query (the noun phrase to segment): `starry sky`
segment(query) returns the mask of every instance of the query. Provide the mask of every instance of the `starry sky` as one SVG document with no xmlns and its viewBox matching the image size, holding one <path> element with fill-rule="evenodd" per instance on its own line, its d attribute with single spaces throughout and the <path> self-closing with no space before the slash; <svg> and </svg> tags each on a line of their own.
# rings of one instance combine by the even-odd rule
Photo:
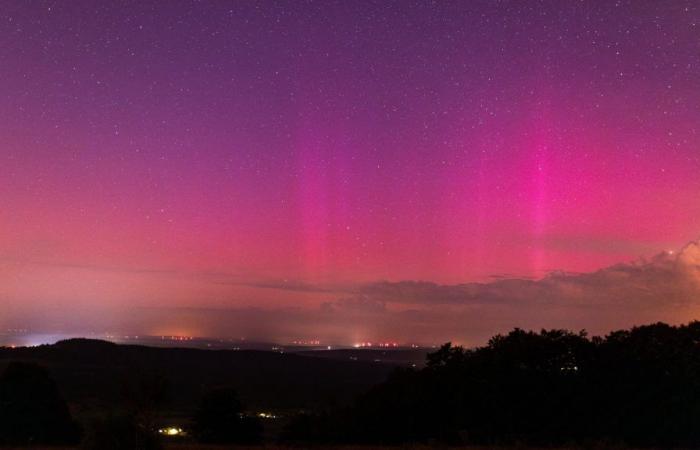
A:
<svg viewBox="0 0 700 450">
<path fill-rule="evenodd" d="M 695 265 L 694 247 L 683 247 L 700 235 L 700 4 L 695 1 L 244 1 L 0 1 L 0 299 L 5 310 L 0 325 L 72 332 L 119 330 L 156 334 L 230 335 L 278 339 L 309 338 L 347 342 L 365 339 L 474 342 L 512 326 L 578 326 L 603 330 L 647 320 L 688 320 L 694 318 L 695 272 L 685 278 L 661 264 L 678 252 Z M 662 286 L 683 289 L 674 302 L 629 299 Z M 510 288 L 524 283 L 533 288 L 533 298 L 523 298 Z M 634 279 L 628 291 L 616 288 L 618 276 Z M 658 274 L 653 280 L 639 278 L 644 271 Z"/>
</svg>

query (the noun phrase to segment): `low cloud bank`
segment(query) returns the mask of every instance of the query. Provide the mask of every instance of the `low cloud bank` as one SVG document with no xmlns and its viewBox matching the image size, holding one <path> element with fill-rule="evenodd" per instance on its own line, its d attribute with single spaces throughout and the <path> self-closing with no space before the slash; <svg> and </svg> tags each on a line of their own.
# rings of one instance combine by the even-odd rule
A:
<svg viewBox="0 0 700 450">
<path fill-rule="evenodd" d="M 296 339 L 319 339 L 325 342 L 346 344 L 360 341 L 379 340 L 436 344 L 451 341 L 469 345 L 482 343 L 495 333 L 505 332 L 514 327 L 586 329 L 595 334 L 603 334 L 612 329 L 656 321 L 678 323 L 700 318 L 700 243 L 694 241 L 677 253 L 663 253 L 646 260 L 612 266 L 592 273 L 553 273 L 540 280 L 503 278 L 487 283 L 468 283 L 456 285 L 443 285 L 421 281 L 380 282 L 352 285 L 317 285 L 297 281 L 250 283 L 245 286 L 265 292 L 270 297 L 287 292 L 298 296 L 311 295 L 322 298 L 313 306 L 296 307 L 174 308 L 125 308 L 121 310 L 82 309 L 79 313 L 59 309 L 44 311 L 41 320 L 26 314 L 24 322 L 37 327 L 50 325 L 59 330 L 86 330 L 85 325 L 90 323 L 90 331 L 103 329 L 154 334 L 186 334 L 272 340 L 284 342 Z"/>
</svg>

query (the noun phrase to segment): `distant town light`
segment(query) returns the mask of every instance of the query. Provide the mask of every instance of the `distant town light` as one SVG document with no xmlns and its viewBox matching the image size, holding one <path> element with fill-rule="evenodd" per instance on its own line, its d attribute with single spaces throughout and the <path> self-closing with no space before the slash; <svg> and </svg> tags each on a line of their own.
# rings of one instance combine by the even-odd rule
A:
<svg viewBox="0 0 700 450">
<path fill-rule="evenodd" d="M 178 427 L 166 427 L 168 428 L 163 428 L 158 430 L 159 433 L 168 436 L 180 436 L 184 434 L 184 430 L 182 428 Z"/>
</svg>

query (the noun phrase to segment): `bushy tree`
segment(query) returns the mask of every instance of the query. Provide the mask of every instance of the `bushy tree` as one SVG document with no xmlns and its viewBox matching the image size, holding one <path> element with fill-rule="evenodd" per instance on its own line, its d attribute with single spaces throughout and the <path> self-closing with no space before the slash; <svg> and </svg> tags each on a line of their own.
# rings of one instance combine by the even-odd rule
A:
<svg viewBox="0 0 700 450">
<path fill-rule="evenodd" d="M 115 404 L 109 414 L 95 419 L 88 423 L 81 448 L 85 450 L 156 450 L 162 448 L 159 435 L 156 430 L 156 419 L 159 411 L 168 398 L 168 380 L 162 373 L 145 369 L 139 365 L 131 366 L 129 371 L 121 380 L 121 402 Z"/>
<path fill-rule="evenodd" d="M 47 370 L 35 364 L 19 362 L 14 362 L 9 364 L 0 377 L 0 443 L 17 445 L 38 444 L 67 444 L 77 442 L 79 434 L 78 427 L 72 419 L 67 405 Z"/>
<path fill-rule="evenodd" d="M 232 443 L 245 444 L 258 443 L 262 438 L 262 426 L 258 418 L 245 415 L 242 405 L 235 390 L 228 388 L 219 388 L 205 394 L 193 418 L 193 433 L 200 442 L 218 444 L 228 444 Z"/>
<path fill-rule="evenodd" d="M 443 441 L 476 444 L 497 444 L 564 445 L 570 443 L 612 442 L 638 446 L 655 446 L 660 448 L 700 446 L 700 428 L 697 423 L 700 412 L 700 322 L 676 327 L 660 323 L 612 333 L 604 338 L 589 338 L 585 332 L 575 333 L 564 330 L 527 331 L 516 329 L 505 335 L 494 336 L 485 346 L 469 350 L 447 344 L 428 356 L 426 367 L 421 370 L 398 370 L 386 381 L 359 398 L 351 407 L 301 418 L 290 425 L 287 433 L 296 441 L 390 443 Z"/>
</svg>

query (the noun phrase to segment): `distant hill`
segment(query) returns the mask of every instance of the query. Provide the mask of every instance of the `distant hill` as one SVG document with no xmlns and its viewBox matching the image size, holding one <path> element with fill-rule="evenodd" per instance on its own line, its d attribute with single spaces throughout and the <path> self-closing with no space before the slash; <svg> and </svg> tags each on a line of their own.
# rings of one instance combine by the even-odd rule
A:
<svg viewBox="0 0 700 450">
<path fill-rule="evenodd" d="M 131 345 L 121 345 L 99 340 L 71 339 L 51 345 L 20 348 L 0 348 L 0 371 L 10 361 L 19 360 L 36 362 L 48 368 L 66 398 L 76 411 L 88 413 L 123 403 L 125 389 L 142 381 L 156 378 L 165 381 L 167 386 L 168 409 L 175 411 L 186 411 L 196 404 L 203 392 L 218 386 L 231 386 L 238 390 L 243 401 L 251 408 L 286 410 L 297 410 L 333 404 L 344 404 L 357 394 L 386 379 L 396 365 L 369 361 L 315 357 L 306 355 L 246 350 L 207 350 L 176 348 L 160 348 Z"/>
</svg>

